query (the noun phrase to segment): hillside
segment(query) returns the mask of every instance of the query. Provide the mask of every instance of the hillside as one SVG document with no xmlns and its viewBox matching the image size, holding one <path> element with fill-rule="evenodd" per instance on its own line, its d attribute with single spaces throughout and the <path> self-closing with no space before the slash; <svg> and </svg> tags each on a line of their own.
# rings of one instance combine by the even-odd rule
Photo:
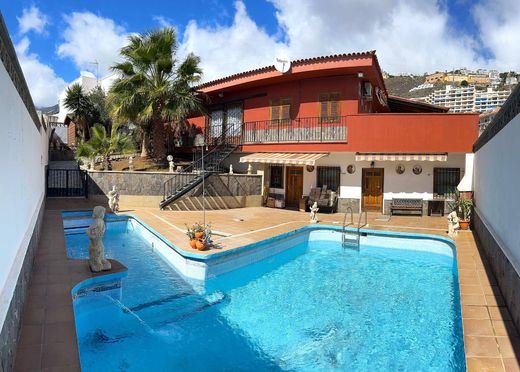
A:
<svg viewBox="0 0 520 372">
<path fill-rule="evenodd" d="M 387 90 L 389 94 L 405 98 L 415 98 L 424 97 L 432 93 L 434 89 L 439 89 L 443 87 L 443 85 L 435 86 L 437 87 L 432 88 L 417 90 L 410 92 L 410 88 L 411 89 L 420 85 L 425 82 L 425 77 L 421 75 L 409 75 L 405 76 L 390 76 L 385 79 L 385 83 Z"/>
</svg>

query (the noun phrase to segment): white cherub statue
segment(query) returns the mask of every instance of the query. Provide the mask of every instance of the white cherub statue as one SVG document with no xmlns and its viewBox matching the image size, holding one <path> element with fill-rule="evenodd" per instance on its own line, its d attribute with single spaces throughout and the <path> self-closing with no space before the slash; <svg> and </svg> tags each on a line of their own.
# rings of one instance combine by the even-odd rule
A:
<svg viewBox="0 0 520 372">
<path fill-rule="evenodd" d="M 458 234 L 457 230 L 459 227 L 459 218 L 457 215 L 456 211 L 454 211 L 449 214 L 447 218 L 448 220 L 448 234 L 450 237 Z"/>
<path fill-rule="evenodd" d="M 106 271 L 111 269 L 111 263 L 105 258 L 104 251 L 103 238 L 105 231 L 104 214 L 105 216 L 105 208 L 101 206 L 96 206 L 93 210 L 93 216 L 94 221 L 86 231 L 90 241 L 89 248 L 89 265 L 92 272 Z"/>
<path fill-rule="evenodd" d="M 114 212 L 118 212 L 119 210 L 119 194 L 117 190 L 115 185 L 114 184 L 112 190 L 107 193 L 108 198 L 108 202 L 110 209 Z"/>
<path fill-rule="evenodd" d="M 318 222 L 317 215 L 317 213 L 319 209 L 317 205 L 317 202 L 314 202 L 310 209 L 310 223 L 312 223 L 314 224 Z"/>
</svg>

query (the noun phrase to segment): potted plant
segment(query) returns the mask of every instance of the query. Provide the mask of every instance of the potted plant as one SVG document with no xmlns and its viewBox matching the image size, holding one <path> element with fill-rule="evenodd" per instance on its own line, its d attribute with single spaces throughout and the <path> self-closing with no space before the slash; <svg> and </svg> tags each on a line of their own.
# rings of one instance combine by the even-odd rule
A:
<svg viewBox="0 0 520 372">
<path fill-rule="evenodd" d="M 186 235 L 189 237 L 190 241 L 189 241 L 191 248 L 196 249 L 196 244 L 197 240 L 195 237 L 195 232 L 193 228 L 194 227 L 190 227 L 186 224 L 185 224 L 187 229 L 186 231 Z"/>
<path fill-rule="evenodd" d="M 461 198 L 463 199 L 459 199 L 459 203 L 458 203 L 461 216 L 459 223 L 461 230 L 468 230 L 470 222 L 472 209 L 473 207 L 473 202 L 471 199 L 467 199 Z"/>
<path fill-rule="evenodd" d="M 202 239 L 204 235 L 204 233 L 205 227 L 201 224 L 198 222 L 193 225 L 193 229 L 195 234 L 195 239 Z"/>
<path fill-rule="evenodd" d="M 452 211 L 456 212 L 460 219 L 459 222 L 459 226 L 461 230 L 468 230 L 471 218 L 471 214 L 473 206 L 473 199 L 461 198 L 460 194 L 457 190 L 455 194 L 455 199 L 452 205 Z"/>
<path fill-rule="evenodd" d="M 201 238 L 196 240 L 196 248 L 200 251 L 202 251 L 206 249 L 211 243 L 211 239 L 212 233 L 211 228 L 211 224 L 204 225 L 206 226 L 201 225 L 203 228 L 203 234 Z"/>
</svg>

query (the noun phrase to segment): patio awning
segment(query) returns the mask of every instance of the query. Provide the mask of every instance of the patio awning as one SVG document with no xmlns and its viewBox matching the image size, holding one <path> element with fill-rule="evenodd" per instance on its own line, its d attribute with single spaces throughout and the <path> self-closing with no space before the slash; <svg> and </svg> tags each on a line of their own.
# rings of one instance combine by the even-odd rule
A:
<svg viewBox="0 0 520 372">
<path fill-rule="evenodd" d="M 440 161 L 444 162 L 447 161 L 447 153 L 356 153 L 355 160 L 358 161 Z"/>
<path fill-rule="evenodd" d="M 252 153 L 254 154 L 247 155 L 240 158 L 240 163 L 257 163 L 274 164 L 297 165 L 310 165 L 314 166 L 316 161 L 321 158 L 330 155 L 327 153 Z"/>
</svg>

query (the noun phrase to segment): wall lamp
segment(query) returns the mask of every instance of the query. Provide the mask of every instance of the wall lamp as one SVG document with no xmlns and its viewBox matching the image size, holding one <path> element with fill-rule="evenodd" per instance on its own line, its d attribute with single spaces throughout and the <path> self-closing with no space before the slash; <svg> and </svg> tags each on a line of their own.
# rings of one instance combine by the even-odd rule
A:
<svg viewBox="0 0 520 372">
<path fill-rule="evenodd" d="M 375 166 L 375 161 L 371 161 L 370 166 L 372 168 L 376 167 Z"/>
</svg>

